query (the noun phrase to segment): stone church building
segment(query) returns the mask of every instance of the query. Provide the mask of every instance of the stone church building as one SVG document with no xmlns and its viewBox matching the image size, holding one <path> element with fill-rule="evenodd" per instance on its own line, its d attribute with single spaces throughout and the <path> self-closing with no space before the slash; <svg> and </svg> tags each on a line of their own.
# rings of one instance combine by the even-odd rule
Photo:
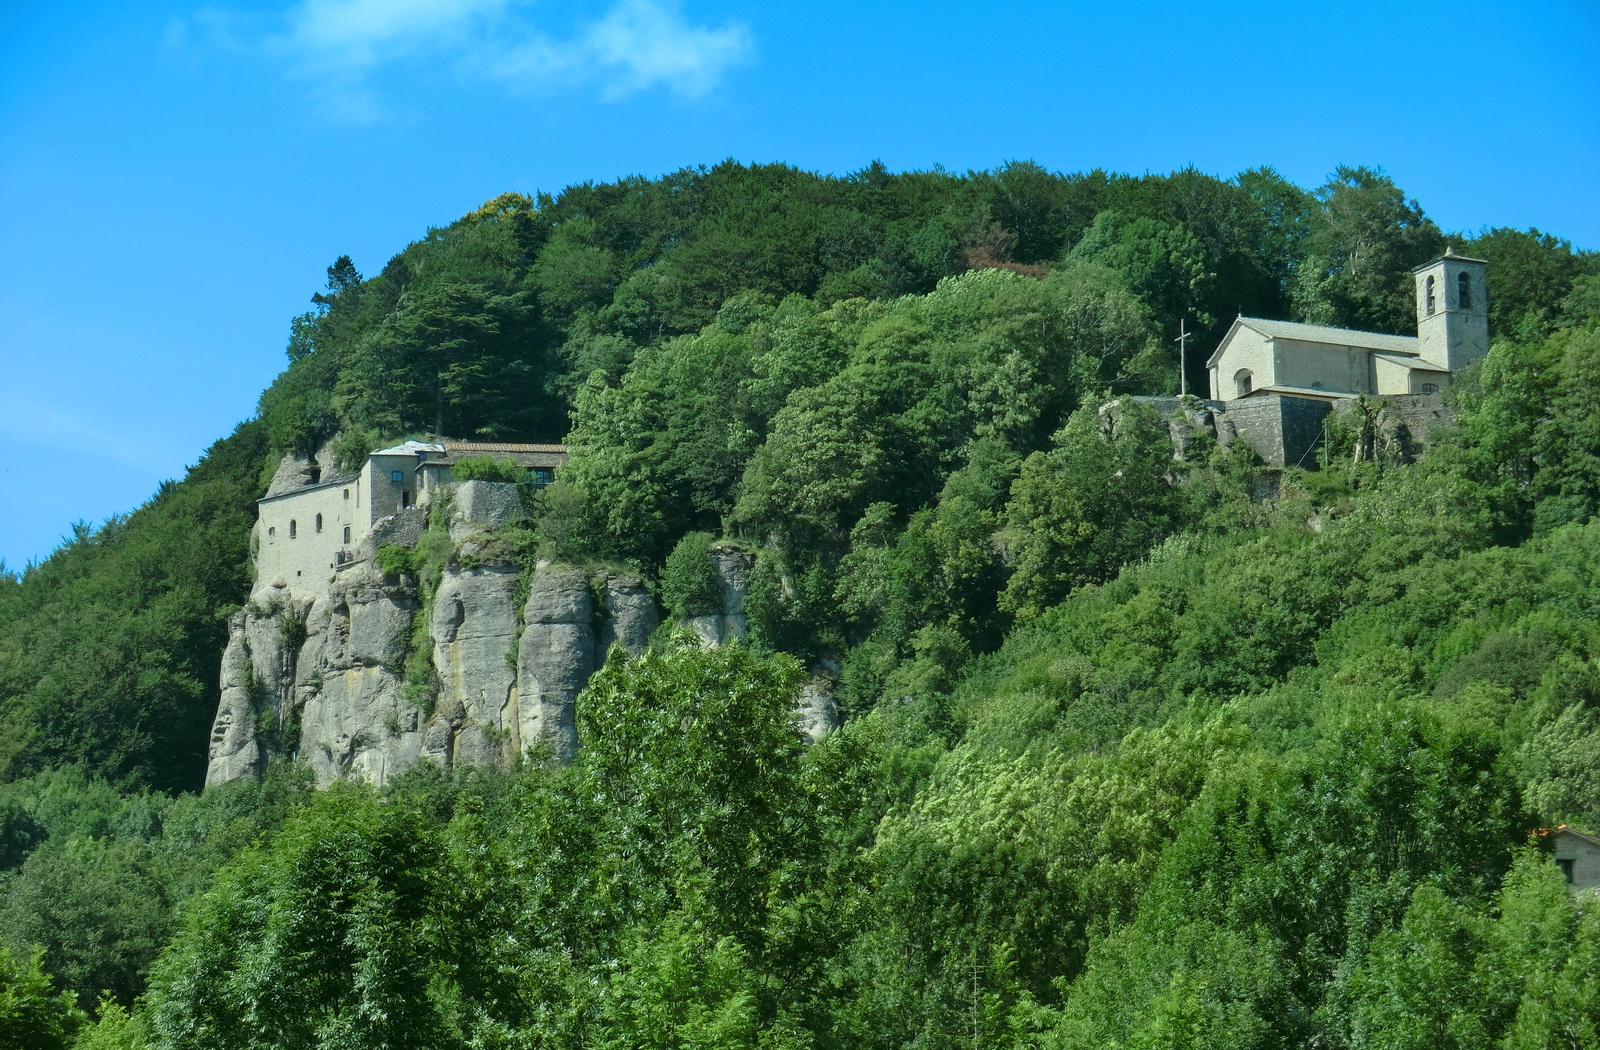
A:
<svg viewBox="0 0 1600 1050">
<path fill-rule="evenodd" d="M 1444 392 L 1455 372 L 1486 355 L 1489 347 L 1485 261 L 1447 254 L 1414 270 L 1417 318 L 1417 336 L 1393 335 L 1239 316 L 1207 363 L 1211 398 L 1217 402 L 1275 395 L 1330 402 L 1359 395 L 1430 395 Z"/>
<path fill-rule="evenodd" d="M 1418 334 L 1395 335 L 1239 316 L 1207 362 L 1210 399 L 1137 398 L 1169 420 L 1176 450 L 1185 447 L 1190 432 L 1205 431 L 1224 444 L 1238 439 L 1253 447 L 1268 467 L 1316 467 L 1329 414 L 1369 413 L 1374 406 L 1360 407 L 1361 399 L 1376 401 L 1382 435 L 1372 442 L 1401 450 L 1406 458 L 1421 452 L 1432 430 L 1448 418 L 1442 396 L 1459 370 L 1486 356 L 1489 348 L 1486 261 L 1447 253 L 1413 270 Z"/>
</svg>

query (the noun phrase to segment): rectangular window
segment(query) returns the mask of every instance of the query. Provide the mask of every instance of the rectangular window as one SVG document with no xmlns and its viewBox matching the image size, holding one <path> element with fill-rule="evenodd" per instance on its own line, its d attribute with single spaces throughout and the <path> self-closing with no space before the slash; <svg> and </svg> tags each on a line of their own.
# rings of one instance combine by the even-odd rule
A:
<svg viewBox="0 0 1600 1050">
<path fill-rule="evenodd" d="M 535 486 L 544 486 L 553 483 L 553 471 L 549 468 L 533 468 L 531 472 L 533 476 L 532 480 Z"/>
<path fill-rule="evenodd" d="M 1562 873 L 1566 881 L 1571 884 L 1574 880 L 1574 860 L 1569 858 L 1558 858 L 1555 862 Z"/>
<path fill-rule="evenodd" d="M 396 483 L 400 483 L 404 481 L 404 471 L 396 470 L 391 472 L 390 477 L 392 482 Z"/>
<path fill-rule="evenodd" d="M 343 529 L 343 535 L 342 542 L 348 544 L 351 540 L 351 527 L 346 525 Z"/>
</svg>

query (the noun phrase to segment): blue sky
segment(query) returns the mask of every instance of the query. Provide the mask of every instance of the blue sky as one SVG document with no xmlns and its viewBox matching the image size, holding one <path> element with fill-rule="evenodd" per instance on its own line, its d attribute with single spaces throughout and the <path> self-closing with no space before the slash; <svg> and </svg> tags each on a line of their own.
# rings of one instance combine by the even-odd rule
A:
<svg viewBox="0 0 1600 1050">
<path fill-rule="evenodd" d="M 879 159 L 892 168 L 985 168 L 1028 158 L 1056 170 L 1166 171 L 1189 164 L 1221 176 L 1268 163 L 1304 186 L 1317 186 L 1338 163 L 1380 165 L 1446 229 L 1530 225 L 1600 249 L 1600 5 L 1591 0 L 1426 3 L 846 3 L 764 4 L 718 0 L 306 0 L 228 3 L 87 0 L 74 5 L 0 3 L 0 442 L 0 556 L 12 569 L 48 554 L 73 523 L 130 510 L 253 411 L 257 395 L 282 367 L 289 324 L 342 252 L 371 274 L 409 241 L 506 190 L 529 192 L 734 158 L 844 174 Z"/>
</svg>

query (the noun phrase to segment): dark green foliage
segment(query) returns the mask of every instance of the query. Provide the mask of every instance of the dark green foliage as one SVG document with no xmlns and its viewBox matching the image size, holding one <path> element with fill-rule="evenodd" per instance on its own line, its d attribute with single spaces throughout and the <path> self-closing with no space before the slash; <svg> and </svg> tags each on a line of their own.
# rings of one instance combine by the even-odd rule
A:
<svg viewBox="0 0 1600 1050">
<path fill-rule="evenodd" d="M 1406 333 L 1414 331 L 1415 305 L 1410 270 L 1441 254 L 1447 244 L 1439 228 L 1380 170 L 1341 166 L 1327 184 L 1315 191 L 1320 208 L 1314 209 L 1303 245 L 1305 257 L 1296 269 L 1293 293 L 1299 315 L 1308 322 L 1368 331 Z"/>
<path fill-rule="evenodd" d="M 15 779 L 52 766 L 80 764 L 128 785 L 176 790 L 198 786 L 206 758 L 207 728 L 217 705 L 218 660 L 228 632 L 221 609 L 242 604 L 249 588 L 249 533 L 255 518 L 256 485 L 267 444 L 262 424 L 252 421 L 212 447 L 181 483 L 166 483 L 146 505 L 93 531 L 82 525 L 51 558 L 0 589 L 0 713 L 8 729 L 0 746 L 0 780 Z"/>
<path fill-rule="evenodd" d="M 106 994 L 127 1006 L 143 991 L 150 966 L 175 931 L 177 911 L 184 901 L 207 886 L 214 871 L 260 835 L 273 829 L 307 789 L 305 778 L 287 767 L 274 767 L 264 783 L 238 784 L 200 796 L 173 797 L 145 792 L 120 794 L 108 784 L 65 771 L 48 773 L 0 787 L 0 803 L 24 815 L 35 830 L 36 846 L 0 888 L 0 947 L 24 953 L 31 944 L 43 949 L 45 965 L 85 1010 Z"/>
</svg>

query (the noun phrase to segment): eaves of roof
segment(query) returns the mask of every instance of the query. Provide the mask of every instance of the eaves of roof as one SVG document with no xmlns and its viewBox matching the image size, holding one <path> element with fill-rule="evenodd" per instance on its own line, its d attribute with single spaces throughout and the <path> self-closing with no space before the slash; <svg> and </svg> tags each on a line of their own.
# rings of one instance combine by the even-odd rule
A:
<svg viewBox="0 0 1600 1050">
<path fill-rule="evenodd" d="M 267 502 L 280 500 L 286 497 L 294 496 L 348 484 L 358 479 L 358 474 L 346 474 L 316 484 L 303 486 L 287 490 L 258 499 L 258 504 Z"/>
</svg>

